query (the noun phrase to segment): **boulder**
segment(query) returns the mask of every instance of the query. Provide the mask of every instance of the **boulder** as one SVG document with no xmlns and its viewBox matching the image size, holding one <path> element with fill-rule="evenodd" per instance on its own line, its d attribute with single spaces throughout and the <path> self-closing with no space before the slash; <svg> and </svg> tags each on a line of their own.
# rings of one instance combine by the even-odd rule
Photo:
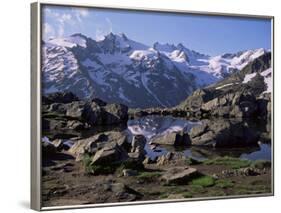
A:
<svg viewBox="0 0 281 213">
<path fill-rule="evenodd" d="M 66 112 L 66 116 L 72 117 L 73 118 L 80 119 L 84 116 L 83 115 L 85 108 L 85 103 L 81 101 L 77 101 L 73 102 L 70 103 L 66 104 L 65 103 Z"/>
<path fill-rule="evenodd" d="M 128 155 L 126 151 L 115 142 L 111 142 L 106 144 L 105 147 L 100 150 L 96 152 L 92 159 L 92 164 L 97 165 L 107 165 L 116 164 L 124 162 L 128 159 Z"/>
<path fill-rule="evenodd" d="M 161 180 L 163 180 L 168 184 L 185 184 L 189 181 L 194 177 L 198 175 L 198 172 L 196 168 L 188 167 L 174 167 L 169 169 L 162 175 Z"/>
<path fill-rule="evenodd" d="M 208 120 L 204 120 L 202 125 L 196 126 L 192 128 L 190 133 L 192 145 L 209 146 L 218 147 L 232 147 L 257 146 L 258 144 L 259 136 L 257 132 L 248 125 L 245 121 L 220 119 L 216 119 L 216 121 Z"/>
<path fill-rule="evenodd" d="M 100 125 L 106 124 L 105 123 L 105 115 L 106 113 L 104 109 L 96 103 L 94 102 L 90 102 L 92 103 L 88 103 L 85 105 L 85 109 L 83 115 L 83 119 L 88 123 L 93 126 Z"/>
<path fill-rule="evenodd" d="M 131 148 L 132 146 L 131 152 L 136 152 L 138 148 L 139 151 L 143 151 L 145 147 L 146 143 L 146 138 L 142 135 L 134 135 L 132 141 Z"/>
<path fill-rule="evenodd" d="M 125 150 L 130 148 L 130 145 L 127 139 L 126 135 L 121 132 L 115 131 L 107 131 L 109 132 L 105 132 L 97 134 L 88 138 L 78 140 L 69 150 L 69 152 L 75 156 L 77 161 L 81 160 L 83 155 L 87 153 L 91 155 L 95 154 L 98 150 L 113 142 L 115 143 L 123 149 Z"/>
<path fill-rule="evenodd" d="M 206 133 L 206 132 L 208 128 L 208 123 L 204 120 L 206 122 L 204 122 L 200 125 L 195 126 L 191 129 L 190 134 L 191 138 L 194 138 L 199 136 L 205 133 Z"/>
<path fill-rule="evenodd" d="M 151 143 L 156 144 L 165 145 L 182 146 L 186 145 L 190 145 L 191 143 L 188 133 L 185 133 L 182 131 L 178 132 L 173 132 L 163 135 L 157 137 L 152 139 Z"/>
<path fill-rule="evenodd" d="M 115 104 L 109 104 L 104 107 L 105 112 L 106 110 L 104 122 L 106 124 L 114 124 L 121 123 L 128 120 L 128 107 L 124 105 L 120 104 L 117 104 L 113 103 Z"/>
<path fill-rule="evenodd" d="M 69 120 L 66 125 L 67 129 L 76 130 L 82 130 L 88 127 L 88 126 L 80 121 L 76 120 Z"/>
</svg>

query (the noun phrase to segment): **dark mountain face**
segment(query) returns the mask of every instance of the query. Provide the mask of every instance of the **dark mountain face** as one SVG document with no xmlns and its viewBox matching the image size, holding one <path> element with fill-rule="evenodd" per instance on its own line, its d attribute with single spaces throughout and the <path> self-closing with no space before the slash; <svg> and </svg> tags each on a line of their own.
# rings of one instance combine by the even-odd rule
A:
<svg viewBox="0 0 281 213">
<path fill-rule="evenodd" d="M 175 45 L 171 44 L 161 44 L 157 42 L 151 48 L 145 45 L 130 39 L 124 34 L 118 35 L 111 33 L 102 40 L 100 42 L 80 34 L 75 34 L 69 37 L 52 39 L 42 43 L 43 61 L 42 73 L 43 81 L 43 94 L 48 94 L 58 92 L 71 92 L 81 99 L 87 99 L 98 98 L 110 103 L 121 103 L 133 108 L 162 107 L 169 107 L 177 105 L 195 90 L 201 88 L 219 81 L 232 73 L 234 69 L 239 71 L 256 58 L 256 57 L 265 53 L 262 49 L 250 51 L 246 51 L 238 55 L 228 55 L 212 57 L 188 49 L 182 44 Z"/>
<path fill-rule="evenodd" d="M 267 108 L 267 103 L 271 103 L 271 93 L 272 89 L 271 76 L 272 72 L 271 63 L 271 53 L 269 52 L 262 55 L 251 62 L 240 71 L 232 74 L 228 77 L 216 83 L 202 89 L 196 91 L 179 105 L 178 108 L 188 110 L 194 111 L 209 112 L 221 116 L 226 115 L 236 116 L 249 115 L 249 113 L 255 113 L 259 110 L 260 104 L 266 102 L 265 108 Z M 270 105 L 269 108 L 263 111 L 270 111 Z M 258 116 L 264 113 L 258 112 Z"/>
</svg>

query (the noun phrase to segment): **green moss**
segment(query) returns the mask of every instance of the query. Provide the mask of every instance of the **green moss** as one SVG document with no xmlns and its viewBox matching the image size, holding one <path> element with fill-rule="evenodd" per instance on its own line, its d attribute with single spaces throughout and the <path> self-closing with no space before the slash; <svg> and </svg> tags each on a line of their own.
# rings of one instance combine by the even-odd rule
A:
<svg viewBox="0 0 281 213">
<path fill-rule="evenodd" d="M 251 165 L 251 161 L 247 160 L 240 159 L 238 158 L 234 158 L 226 156 L 227 157 L 219 157 L 217 158 L 204 161 L 204 164 L 209 165 L 223 165 L 231 167 L 233 169 L 237 169 L 247 167 Z"/>
<path fill-rule="evenodd" d="M 87 153 L 83 155 L 82 159 L 82 163 L 84 167 L 86 173 L 91 174 L 97 175 L 102 174 L 110 174 L 116 171 L 117 165 L 111 164 L 113 165 L 98 165 L 92 164 L 92 156 L 89 154 Z"/>
<path fill-rule="evenodd" d="M 142 172 L 136 177 L 139 179 L 143 181 L 148 182 L 156 180 L 161 176 L 161 173 L 159 172 Z"/>
<path fill-rule="evenodd" d="M 192 194 L 189 192 L 185 192 L 181 194 L 183 195 L 182 196 L 185 198 L 192 198 Z"/>
<path fill-rule="evenodd" d="M 209 187 L 214 185 L 215 183 L 215 182 L 214 178 L 213 178 L 209 176 L 202 176 L 200 177 L 199 177 L 195 179 L 194 178 L 191 182 L 192 185 L 198 185 L 204 187 Z"/>
<path fill-rule="evenodd" d="M 216 186 L 220 187 L 221 188 L 229 188 L 234 186 L 234 183 L 230 180 L 225 179 L 221 179 L 219 180 L 218 180 L 215 182 Z"/>
</svg>

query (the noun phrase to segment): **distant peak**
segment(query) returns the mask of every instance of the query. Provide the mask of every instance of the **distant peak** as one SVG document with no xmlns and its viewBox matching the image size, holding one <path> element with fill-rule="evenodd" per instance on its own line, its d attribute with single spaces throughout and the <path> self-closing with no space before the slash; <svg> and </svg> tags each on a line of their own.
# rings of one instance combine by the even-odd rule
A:
<svg viewBox="0 0 281 213">
<path fill-rule="evenodd" d="M 86 39 L 87 39 L 87 36 L 83 35 L 85 34 L 79 33 L 75 33 L 70 36 L 71 37 L 80 37 Z"/>
<path fill-rule="evenodd" d="M 119 36 L 125 40 L 126 42 L 128 39 L 128 37 L 123 33 L 119 33 Z"/>
<path fill-rule="evenodd" d="M 153 44 L 153 48 L 158 51 L 171 52 L 177 49 L 175 45 L 174 44 L 170 44 L 168 43 L 162 44 L 158 42 L 156 42 Z"/>
<path fill-rule="evenodd" d="M 111 31 L 109 34 L 105 35 L 105 39 L 112 39 L 116 37 L 115 34 L 114 35 Z"/>
<path fill-rule="evenodd" d="M 180 42 L 177 46 L 178 49 L 183 50 L 181 49 L 186 49 L 186 47 L 181 43 Z"/>
</svg>

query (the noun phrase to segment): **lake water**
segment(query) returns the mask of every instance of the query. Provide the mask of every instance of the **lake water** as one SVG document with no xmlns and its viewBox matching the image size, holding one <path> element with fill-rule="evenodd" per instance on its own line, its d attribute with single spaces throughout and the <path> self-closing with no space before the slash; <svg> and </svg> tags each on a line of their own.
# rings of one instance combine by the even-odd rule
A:
<svg viewBox="0 0 281 213">
<path fill-rule="evenodd" d="M 176 118 L 169 116 L 146 116 L 141 118 L 128 121 L 127 126 L 127 131 L 130 135 L 134 135 L 141 134 L 145 136 L 147 140 L 146 148 L 147 155 L 153 159 L 157 157 L 165 154 L 172 151 L 174 152 L 178 152 L 187 157 L 191 157 L 198 160 L 203 160 L 212 158 L 217 157 L 227 156 L 234 157 L 238 157 L 242 159 L 257 160 L 271 160 L 271 155 L 272 151 L 270 143 L 263 143 L 259 142 L 259 146 L 252 147 L 234 148 L 214 148 L 198 146 L 184 147 L 178 148 L 171 146 L 158 145 L 156 146 L 150 143 L 153 138 L 165 135 L 170 133 L 179 131 L 190 132 L 191 128 L 197 125 L 201 125 L 201 121 L 193 121 L 187 120 L 183 118 Z M 248 121 L 250 126 L 251 124 L 255 130 L 261 134 L 267 131 L 266 122 L 258 121 Z"/>
</svg>

